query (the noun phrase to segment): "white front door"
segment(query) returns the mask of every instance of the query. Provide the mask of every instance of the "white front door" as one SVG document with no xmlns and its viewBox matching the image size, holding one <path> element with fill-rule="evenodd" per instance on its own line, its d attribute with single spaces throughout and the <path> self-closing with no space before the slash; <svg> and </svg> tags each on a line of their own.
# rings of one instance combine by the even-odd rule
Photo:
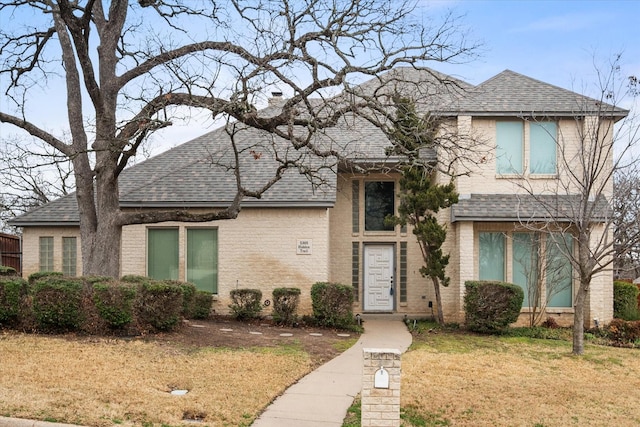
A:
<svg viewBox="0 0 640 427">
<path fill-rule="evenodd" d="M 395 292 L 394 277 L 394 249 L 393 245 L 376 244 L 378 245 L 364 245 L 364 311 L 392 311 L 394 307 L 394 296 Z"/>
</svg>

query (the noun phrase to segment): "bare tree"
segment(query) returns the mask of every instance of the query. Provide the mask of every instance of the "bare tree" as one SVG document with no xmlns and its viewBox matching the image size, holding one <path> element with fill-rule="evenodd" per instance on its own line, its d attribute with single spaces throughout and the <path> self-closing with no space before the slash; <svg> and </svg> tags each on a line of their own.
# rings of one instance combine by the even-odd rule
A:
<svg viewBox="0 0 640 427">
<path fill-rule="evenodd" d="M 523 219 L 523 223 L 530 229 L 552 236 L 556 236 L 558 255 L 570 262 L 578 287 L 574 297 L 573 353 L 579 355 L 584 353 L 584 332 L 586 303 L 592 279 L 597 276 L 611 271 L 617 248 L 613 234 L 615 219 L 613 212 L 613 183 L 615 174 L 627 170 L 638 162 L 638 158 L 632 154 L 640 144 L 640 129 L 633 115 L 618 107 L 625 97 L 637 95 L 638 81 L 635 77 L 621 78 L 620 56 L 617 56 L 606 71 L 598 70 L 598 81 L 599 99 L 583 98 L 581 105 L 575 105 L 575 130 L 553 136 L 557 143 L 557 179 L 542 192 L 532 186 L 530 181 L 522 180 L 518 183 L 544 212 L 547 221 L 529 223 Z M 626 245 L 637 244 L 640 236 L 636 235 Z"/>
<path fill-rule="evenodd" d="M 640 277 L 640 225 L 640 175 L 637 167 L 616 171 L 614 177 L 614 196 L 613 200 L 614 218 L 614 236 L 616 251 L 614 259 L 614 278 L 619 279 L 635 279 Z"/>
<path fill-rule="evenodd" d="M 0 229 L 9 230 L 8 220 L 31 209 L 73 192 L 73 173 L 70 160 L 59 154 L 50 146 L 39 141 L 28 143 L 18 139 L 0 139 L 0 181 L 3 185 L 3 189 L 0 202 L 2 206 L 0 213 Z"/>
<path fill-rule="evenodd" d="M 122 226 L 171 220 L 197 222 L 235 218 L 244 197 L 258 197 L 282 177 L 283 171 L 292 167 L 311 174 L 301 163 L 311 156 L 340 158 L 340 152 L 330 145 L 318 144 L 314 135 L 335 125 L 344 115 L 383 110 L 385 100 L 375 94 L 366 96 L 353 90 L 353 82 L 405 65 L 419 69 L 429 62 L 466 60 L 475 48 L 468 45 L 454 15 L 449 14 L 438 20 L 420 15 L 411 1 L 353 0 L 284 0 L 276 1 L 234 0 L 219 2 L 212 0 L 109 0 L 0 0 L 0 13 L 26 19 L 4 19 L 0 35 L 0 74 L 6 84 L 3 89 L 14 109 L 0 112 L 0 122 L 14 126 L 48 144 L 72 162 L 79 213 L 84 274 L 118 276 Z M 171 124 L 173 120 L 204 110 L 212 116 L 254 128 L 288 141 L 289 153 L 306 153 L 281 160 L 271 180 L 251 189 L 245 184 L 238 159 L 245 151 L 233 149 L 237 189 L 235 199 L 225 209 L 202 213 L 179 210 L 138 213 L 119 209 L 118 177 L 151 134 Z M 63 83 L 69 139 L 46 130 L 30 112 L 28 104 L 32 92 Z M 289 97 L 276 111 L 261 115 L 253 104 L 262 102 L 266 92 L 277 88 Z M 328 96 L 340 92 L 346 95 L 336 99 Z"/>
</svg>

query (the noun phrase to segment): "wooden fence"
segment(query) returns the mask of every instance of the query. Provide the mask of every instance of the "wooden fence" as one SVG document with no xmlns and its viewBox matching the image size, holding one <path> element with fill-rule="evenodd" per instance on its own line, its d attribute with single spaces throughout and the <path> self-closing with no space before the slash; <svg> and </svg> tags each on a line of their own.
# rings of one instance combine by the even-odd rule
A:
<svg viewBox="0 0 640 427">
<path fill-rule="evenodd" d="M 0 247 L 1 265 L 15 268 L 20 275 L 21 269 L 21 252 L 20 237 L 3 233 L 0 233 Z"/>
</svg>

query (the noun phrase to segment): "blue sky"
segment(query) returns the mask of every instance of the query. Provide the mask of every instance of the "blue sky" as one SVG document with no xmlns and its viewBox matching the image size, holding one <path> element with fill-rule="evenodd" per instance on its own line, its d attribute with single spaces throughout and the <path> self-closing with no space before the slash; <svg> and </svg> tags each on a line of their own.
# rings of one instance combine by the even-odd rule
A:
<svg viewBox="0 0 640 427">
<path fill-rule="evenodd" d="M 478 84 L 507 69 L 574 91 L 593 95 L 596 82 L 594 62 L 604 67 L 617 53 L 622 53 L 622 74 L 640 76 L 640 0 L 606 1 L 562 1 L 540 0 L 536 1 L 422 0 L 420 5 L 424 12 L 438 16 L 451 9 L 457 15 L 463 15 L 460 25 L 468 29 L 470 40 L 482 43 L 478 58 L 466 64 L 430 64 L 433 68 L 456 76 L 473 84 Z M 174 128 L 159 138 L 164 144 L 175 145 L 199 134 L 211 128 L 196 129 L 191 122 L 191 128 Z"/>
<path fill-rule="evenodd" d="M 458 75 L 476 85 L 507 68 L 512 70 L 569 89 L 580 91 L 594 80 L 594 61 L 606 64 L 616 53 L 622 53 L 623 72 L 640 75 L 640 0 L 612 1 L 483 1 L 461 0 L 427 2 L 427 6 L 435 9 L 448 8 L 465 15 L 463 19 L 473 38 L 483 43 L 479 58 L 467 65 L 435 67 L 443 71 Z"/>
<path fill-rule="evenodd" d="M 640 76 L 640 0 L 608 1 L 529 1 L 417 0 L 420 12 L 428 16 L 440 16 L 450 9 L 457 15 L 462 15 L 459 24 L 468 30 L 469 41 L 483 43 L 475 60 L 464 64 L 428 64 L 439 71 L 454 75 L 473 84 L 478 84 L 506 69 L 512 70 L 549 83 L 582 93 L 593 95 L 596 81 L 594 62 L 605 65 L 616 53 L 622 53 L 622 74 Z M 178 123 L 154 136 L 153 154 L 186 141 L 214 128 L 209 115 L 203 114 L 180 125 Z M 38 123 L 46 127 L 56 127 L 64 118 L 64 108 L 53 112 L 46 102 L 41 102 L 32 107 L 42 112 L 44 123 Z M 0 130 L 14 131 L 0 125 Z M 633 106 L 622 104 L 626 109 Z"/>
</svg>

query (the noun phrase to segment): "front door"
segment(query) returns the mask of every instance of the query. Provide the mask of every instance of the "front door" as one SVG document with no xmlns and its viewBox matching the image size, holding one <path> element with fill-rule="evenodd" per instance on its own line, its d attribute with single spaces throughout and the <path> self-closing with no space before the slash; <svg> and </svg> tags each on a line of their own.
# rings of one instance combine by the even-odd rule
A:
<svg viewBox="0 0 640 427">
<path fill-rule="evenodd" d="M 374 244 L 364 246 L 364 311 L 392 311 L 394 307 L 394 295 L 395 291 L 394 280 L 394 245 Z"/>
</svg>

